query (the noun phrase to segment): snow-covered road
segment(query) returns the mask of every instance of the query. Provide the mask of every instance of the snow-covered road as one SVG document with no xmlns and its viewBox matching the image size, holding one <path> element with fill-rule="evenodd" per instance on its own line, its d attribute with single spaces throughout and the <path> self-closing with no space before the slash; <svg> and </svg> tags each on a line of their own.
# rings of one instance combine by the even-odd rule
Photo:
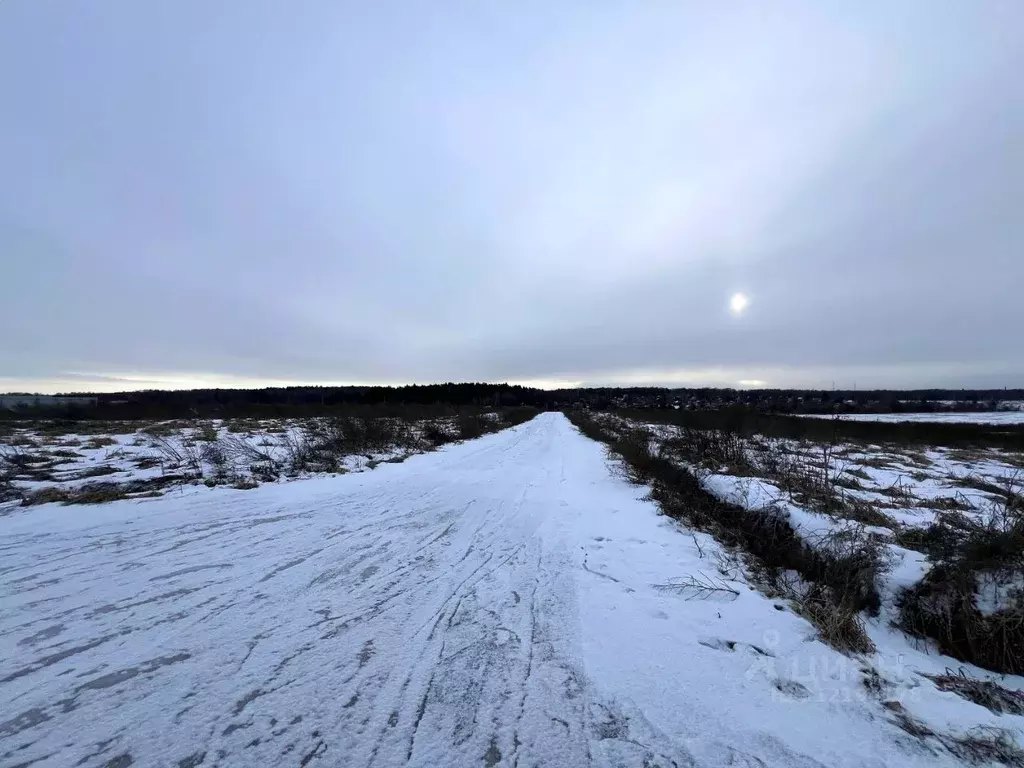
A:
<svg viewBox="0 0 1024 768">
<path fill-rule="evenodd" d="M 695 536 L 683 535 L 608 467 L 602 447 L 581 436 L 560 414 L 544 414 L 528 424 L 363 474 L 90 507 L 17 508 L 0 520 L 0 765 L 53 766 L 486 766 L 883 765 L 889 750 L 856 702 L 794 710 L 805 686 L 780 687 L 771 649 L 807 648 L 807 625 L 741 584 L 727 600 L 690 601 L 657 585 L 707 562 Z M 910 752 L 893 756 L 894 766 L 914 763 Z M 827 731 L 845 730 L 838 742 Z"/>
</svg>

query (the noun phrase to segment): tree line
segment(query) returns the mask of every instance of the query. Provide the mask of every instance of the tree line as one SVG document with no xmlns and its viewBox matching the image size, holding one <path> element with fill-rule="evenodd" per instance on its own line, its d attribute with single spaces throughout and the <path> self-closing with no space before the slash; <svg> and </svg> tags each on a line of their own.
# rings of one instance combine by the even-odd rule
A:
<svg viewBox="0 0 1024 768">
<path fill-rule="evenodd" d="M 604 387 L 546 390 L 505 383 L 448 383 L 400 386 L 304 386 L 243 389 L 148 390 L 95 395 L 96 405 L 68 404 L 0 411 L 0 418 L 138 419 L 303 416 L 355 407 L 392 408 L 415 407 L 508 407 L 523 406 L 552 410 L 570 408 L 609 410 L 624 408 L 656 408 L 682 410 L 702 410 L 741 405 L 760 411 L 781 413 L 890 412 L 917 412 L 963 410 L 988 410 L 1011 401 L 1024 401 L 1024 389 L 972 390 L 927 389 L 902 391 L 892 390 L 794 390 L 774 389 L 742 390 L 719 388 Z"/>
</svg>

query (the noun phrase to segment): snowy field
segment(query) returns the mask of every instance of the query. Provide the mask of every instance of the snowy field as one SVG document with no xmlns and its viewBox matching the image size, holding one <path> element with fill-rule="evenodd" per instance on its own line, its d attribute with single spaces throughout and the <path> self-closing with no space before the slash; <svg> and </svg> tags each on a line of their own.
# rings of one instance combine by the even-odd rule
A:
<svg viewBox="0 0 1024 768">
<path fill-rule="evenodd" d="M 1024 424 L 1024 410 L 1008 410 L 1006 411 L 926 413 L 842 414 L 837 416 L 842 419 L 860 421 L 874 421 L 891 423 L 908 422 L 939 423 L 996 424 Z M 828 415 L 805 415 L 806 418 L 834 418 Z"/>
<path fill-rule="evenodd" d="M 255 488 L 262 483 L 287 481 L 319 474 L 339 474 L 369 470 L 385 462 L 400 462 L 410 455 L 434 449 L 449 442 L 495 430 L 527 417 L 514 411 L 467 412 L 458 417 L 415 418 L 372 415 L 351 417 L 288 419 L 180 420 L 144 422 L 86 421 L 67 424 L 57 421 L 0 423 L 0 503 L 15 497 L 27 505 L 56 501 L 68 504 L 102 503 L 121 498 L 150 498 L 172 492 L 179 495 L 201 493 L 207 489 L 227 486 L 242 490 Z"/>
<path fill-rule="evenodd" d="M 526 424 L 364 472 L 261 486 L 79 506 L 0 507 L 0 766 L 520 766 L 662 766 L 935 766 L 964 764 L 934 740 L 913 737 L 898 722 L 907 714 L 939 734 L 999 733 L 1020 738 L 1024 717 L 993 712 L 936 687 L 927 675 L 966 665 L 916 647 L 879 619 L 868 628 L 878 649 L 863 656 L 845 656 L 818 641 L 814 628 L 786 603 L 757 592 L 714 540 L 660 515 L 643 488 L 627 483 L 600 445 L 582 436 L 561 414 L 544 414 Z M 1020 689 L 1024 681 L 1006 675 L 1000 684 Z"/>
<path fill-rule="evenodd" d="M 10 434 L 0 438 L 0 462 L 14 467 L 13 488 L 30 503 L 71 496 L 83 488 L 105 490 L 132 498 L 158 496 L 173 489 L 176 493 L 198 492 L 200 486 L 231 485 L 242 489 L 257 486 L 260 479 L 275 479 L 287 469 L 290 450 L 302 440 L 309 421 L 274 419 L 228 424 L 220 420 L 155 422 L 139 426 L 131 422 L 107 422 L 83 423 L 94 431 L 83 433 L 59 431 L 51 434 L 42 428 L 13 426 Z M 390 448 L 376 453 L 343 456 L 331 470 L 338 472 L 359 471 L 402 453 Z"/>
</svg>

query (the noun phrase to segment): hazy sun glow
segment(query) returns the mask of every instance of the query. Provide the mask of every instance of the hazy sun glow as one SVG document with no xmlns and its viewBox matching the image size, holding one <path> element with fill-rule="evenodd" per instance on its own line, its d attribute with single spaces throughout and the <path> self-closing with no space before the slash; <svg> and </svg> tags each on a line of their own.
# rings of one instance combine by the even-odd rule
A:
<svg viewBox="0 0 1024 768">
<path fill-rule="evenodd" d="M 737 292 L 732 295 L 729 305 L 733 315 L 738 316 L 742 315 L 749 305 L 749 299 L 743 292 Z"/>
</svg>

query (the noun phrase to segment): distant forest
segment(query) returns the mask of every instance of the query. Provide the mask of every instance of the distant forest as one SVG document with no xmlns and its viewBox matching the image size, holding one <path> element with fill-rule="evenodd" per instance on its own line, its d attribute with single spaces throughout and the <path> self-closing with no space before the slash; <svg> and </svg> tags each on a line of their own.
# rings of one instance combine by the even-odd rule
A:
<svg viewBox="0 0 1024 768">
<path fill-rule="evenodd" d="M 760 411 L 781 413 L 890 412 L 920 412 L 990 410 L 1024 403 L 1024 389 L 976 390 L 933 389 L 906 391 L 872 390 L 743 390 L 712 388 L 593 388 L 546 390 L 506 384 L 470 383 L 446 383 L 395 387 L 365 386 L 325 387 L 300 386 L 257 389 L 202 389 L 182 391 L 141 391 L 93 395 L 96 405 L 51 405 L 0 411 L 0 418 L 53 418 L 114 419 L 312 415 L 362 407 L 435 408 L 529 406 L 544 409 L 585 408 L 596 410 L 627 408 L 652 408 L 698 410 L 742 405 Z"/>
</svg>

